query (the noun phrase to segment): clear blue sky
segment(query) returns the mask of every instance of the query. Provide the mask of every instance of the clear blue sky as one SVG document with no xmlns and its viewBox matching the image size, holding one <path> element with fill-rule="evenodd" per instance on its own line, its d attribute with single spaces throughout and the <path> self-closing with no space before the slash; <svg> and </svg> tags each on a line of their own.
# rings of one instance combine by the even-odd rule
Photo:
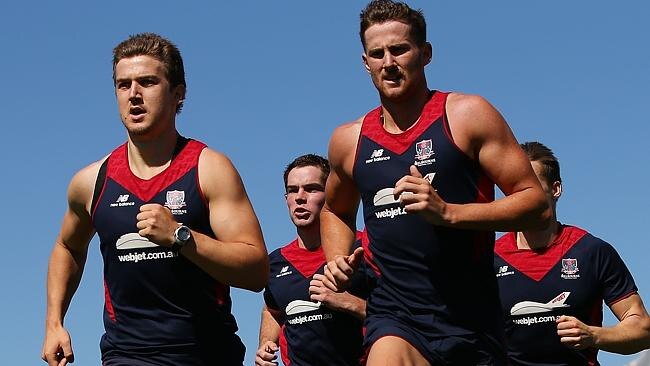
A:
<svg viewBox="0 0 650 366">
<path fill-rule="evenodd" d="M 358 39 L 358 14 L 366 1 L 276 1 L 180 2 L 176 1 L 38 2 L 26 0 L 0 4 L 0 61 L 3 143 L 1 188 L 4 262 L 0 269 L 0 321 L 0 348 L 4 364 L 38 365 L 43 333 L 47 260 L 66 205 L 65 190 L 74 172 L 108 153 L 127 138 L 117 113 L 111 78 L 111 49 L 130 34 L 147 31 L 160 33 L 176 42 L 184 56 L 189 96 L 176 124 L 184 135 L 197 138 L 230 156 L 239 169 L 261 223 L 269 251 L 295 238 L 283 201 L 282 168 L 295 156 L 309 152 L 325 154 L 329 135 L 338 124 L 356 118 L 378 104 L 378 97 L 361 63 L 361 46 Z M 650 269 L 647 264 L 650 199 L 645 191 L 650 179 L 648 148 L 650 141 L 650 47 L 650 5 L 646 2 L 543 1 L 460 2 L 412 0 L 411 5 L 422 8 L 428 20 L 428 37 L 434 48 L 434 57 L 426 72 L 431 88 L 484 95 L 502 112 L 520 141 L 540 140 L 554 149 L 563 166 L 564 194 L 559 205 L 560 220 L 586 228 L 615 246 L 634 275 L 642 296 L 650 304 Z M 96 237 L 92 243 L 83 280 L 65 320 L 73 340 L 78 365 L 98 365 L 103 301 L 101 258 Z M 261 294 L 233 290 L 234 311 L 240 325 L 240 335 L 248 348 L 246 362 L 251 365 L 256 346 Z M 600 353 L 603 365 L 624 365 L 636 357 L 621 357 Z M 606 308 L 606 324 L 614 321 Z"/>
</svg>

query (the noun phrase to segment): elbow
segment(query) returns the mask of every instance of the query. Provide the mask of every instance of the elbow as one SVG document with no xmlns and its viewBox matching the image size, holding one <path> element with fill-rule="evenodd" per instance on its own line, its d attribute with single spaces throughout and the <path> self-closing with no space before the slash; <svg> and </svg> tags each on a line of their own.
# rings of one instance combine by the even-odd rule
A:
<svg viewBox="0 0 650 366">
<path fill-rule="evenodd" d="M 246 288 L 247 289 L 254 292 L 259 292 L 263 290 L 266 286 L 268 282 L 269 270 L 270 272 L 269 265 L 268 257 L 265 252 L 264 255 L 255 263 L 254 268 L 250 272 L 250 280 Z"/>
<path fill-rule="evenodd" d="M 643 333 L 643 340 L 641 343 L 641 347 L 636 352 L 647 349 L 650 349 L 650 316 L 646 316 L 642 318 L 641 322 L 640 327 Z"/>
<path fill-rule="evenodd" d="M 533 207 L 531 207 L 530 213 L 524 221 L 524 226 L 528 226 L 523 230 L 544 230 L 548 228 L 552 221 L 554 217 L 553 210 L 546 198 L 542 194 L 542 196 L 538 198 Z"/>
</svg>

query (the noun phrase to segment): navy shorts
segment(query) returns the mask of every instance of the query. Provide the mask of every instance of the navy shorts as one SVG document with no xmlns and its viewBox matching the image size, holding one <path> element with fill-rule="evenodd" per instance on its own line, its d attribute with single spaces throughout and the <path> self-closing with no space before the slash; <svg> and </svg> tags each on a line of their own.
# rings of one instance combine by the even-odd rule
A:
<svg viewBox="0 0 650 366">
<path fill-rule="evenodd" d="M 401 338 L 417 349 L 428 361 L 433 366 L 467 366 L 471 365 L 482 366 L 503 366 L 507 365 L 505 352 L 497 341 L 486 335 L 473 335 L 434 337 L 427 334 L 394 318 L 385 316 L 372 316 L 366 320 L 365 328 L 364 347 L 368 353 L 371 346 L 379 339 L 386 336 L 393 336 Z"/>
</svg>

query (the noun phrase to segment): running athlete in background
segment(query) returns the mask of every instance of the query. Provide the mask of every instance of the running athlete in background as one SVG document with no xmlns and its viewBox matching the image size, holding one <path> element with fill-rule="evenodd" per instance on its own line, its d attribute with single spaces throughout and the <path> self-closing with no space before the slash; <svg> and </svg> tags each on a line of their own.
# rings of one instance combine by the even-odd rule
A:
<svg viewBox="0 0 650 366">
<path fill-rule="evenodd" d="M 270 279 L 264 294 L 265 305 L 262 311 L 260 329 L 260 342 L 256 357 L 256 365 L 261 366 L 277 365 L 277 353 L 279 347 L 284 365 L 316 366 L 321 365 L 358 365 L 361 356 L 362 334 L 361 329 L 365 311 L 366 286 L 364 277 L 360 274 L 356 276 L 348 292 L 336 293 L 322 285 L 323 271 L 326 261 L 321 247 L 319 215 L 325 200 L 325 183 L 330 170 L 328 161 L 320 156 L 309 154 L 297 158 L 286 167 L 284 174 L 285 194 L 290 217 L 296 228 L 298 236 L 295 240 L 270 254 Z"/>
<path fill-rule="evenodd" d="M 329 260 L 326 285 L 335 291 L 344 288 L 362 255 L 362 249 L 351 251 L 355 236 L 355 221 L 359 201 L 363 202 L 363 214 L 370 245 L 364 256 L 379 276 L 377 286 L 368 297 L 365 340 L 368 365 L 502 365 L 505 361 L 502 320 L 493 263 L 494 231 L 540 229 L 546 228 L 550 212 L 542 190 L 525 156 L 500 113 L 482 97 L 429 90 L 424 69 L 431 59 L 432 47 L 426 40 L 426 24 L 422 13 L 398 2 L 380 0 L 371 2 L 361 13 L 360 35 L 363 47 L 362 60 L 379 94 L 381 105 L 356 121 L 337 127 L 331 138 L 328 156 L 333 168 L 326 186 L 326 203 L 321 216 L 321 230 L 324 249 Z M 504 198 L 494 200 L 494 183 L 506 194 Z"/>
<path fill-rule="evenodd" d="M 575 226 L 561 224 L 557 221 L 556 210 L 557 203 L 562 193 L 562 182 L 559 163 L 551 150 L 539 142 L 528 142 L 521 145 L 528 157 L 545 193 L 552 211 L 552 222 L 546 230 L 507 233 L 496 241 L 494 262 L 504 314 L 509 358 L 512 365 L 597 365 L 597 353 L 599 349 L 615 353 L 628 354 L 638 352 L 650 346 L 650 318 L 637 291 L 633 278 L 618 254 L 611 245 Z M 602 308 L 603 300 L 620 321 L 614 327 L 602 327 Z"/>
<path fill-rule="evenodd" d="M 245 348 L 236 333 L 237 325 L 231 311 L 229 285 L 259 291 L 265 286 L 268 272 L 268 258 L 259 224 L 238 173 L 227 157 L 208 148 L 203 143 L 180 136 L 174 122 L 183 105 L 186 88 L 182 58 L 177 48 L 167 40 L 155 34 L 146 33 L 131 36 L 113 50 L 113 76 L 118 109 L 127 133 L 127 142 L 117 148 L 107 157 L 84 168 L 73 177 L 68 190 L 69 205 L 50 258 L 48 274 L 46 328 L 42 357 L 49 365 L 64 365 L 74 360 L 70 336 L 63 324 L 64 317 L 82 274 L 90 240 L 97 231 L 104 264 L 105 307 L 103 316 L 105 329 L 100 345 L 103 365 L 242 365 Z"/>
</svg>

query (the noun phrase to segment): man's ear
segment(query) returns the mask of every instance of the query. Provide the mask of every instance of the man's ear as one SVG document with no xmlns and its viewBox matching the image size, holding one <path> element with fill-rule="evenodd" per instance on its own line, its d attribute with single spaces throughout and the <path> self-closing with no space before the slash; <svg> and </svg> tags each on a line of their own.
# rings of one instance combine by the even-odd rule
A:
<svg viewBox="0 0 650 366">
<path fill-rule="evenodd" d="M 365 53 L 365 52 L 361 55 L 364 66 L 367 72 L 370 73 L 370 68 L 367 61 L 367 57 Z"/>
<path fill-rule="evenodd" d="M 563 187 L 561 182 L 559 181 L 554 181 L 552 187 L 552 193 L 553 199 L 557 202 L 561 196 L 562 195 Z"/>
</svg>

